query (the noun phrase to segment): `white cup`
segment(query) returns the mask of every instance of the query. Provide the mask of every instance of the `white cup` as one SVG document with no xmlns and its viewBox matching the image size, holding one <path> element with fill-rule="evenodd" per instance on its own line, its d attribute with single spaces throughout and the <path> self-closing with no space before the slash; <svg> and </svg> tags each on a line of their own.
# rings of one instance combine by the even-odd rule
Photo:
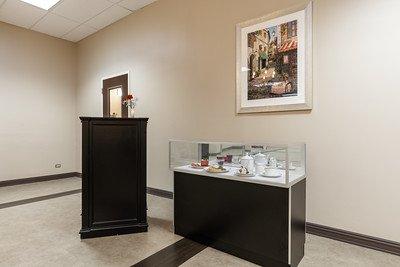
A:
<svg viewBox="0 0 400 267">
<path fill-rule="evenodd" d="M 265 169 L 265 164 L 260 163 L 256 163 L 256 169 L 255 167 L 256 174 L 259 174 L 264 173 Z"/>
</svg>

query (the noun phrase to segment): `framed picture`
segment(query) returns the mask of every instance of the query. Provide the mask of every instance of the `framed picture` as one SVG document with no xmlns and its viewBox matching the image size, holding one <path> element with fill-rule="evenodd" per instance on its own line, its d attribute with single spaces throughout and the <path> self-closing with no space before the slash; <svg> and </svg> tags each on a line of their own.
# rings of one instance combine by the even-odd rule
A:
<svg viewBox="0 0 400 267">
<path fill-rule="evenodd" d="M 236 26 L 236 32 L 237 36 L 236 45 L 236 113 L 272 112 L 300 110 L 312 110 L 312 1 L 308 4 L 277 12 L 264 17 L 241 23 Z"/>
</svg>

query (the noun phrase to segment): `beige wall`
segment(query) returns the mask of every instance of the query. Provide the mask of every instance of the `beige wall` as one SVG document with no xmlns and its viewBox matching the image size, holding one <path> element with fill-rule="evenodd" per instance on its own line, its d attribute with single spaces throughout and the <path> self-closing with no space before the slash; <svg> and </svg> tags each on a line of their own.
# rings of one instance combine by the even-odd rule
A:
<svg viewBox="0 0 400 267">
<path fill-rule="evenodd" d="M 139 97 L 138 114 L 150 117 L 148 136 L 148 186 L 169 190 L 173 188 L 172 176 L 168 169 L 168 139 L 195 139 L 241 141 L 305 141 L 308 147 L 307 221 L 393 240 L 400 241 L 399 176 L 400 125 L 398 121 L 400 96 L 398 79 L 400 56 L 397 45 L 400 40 L 400 33 L 397 29 L 400 0 L 316 0 L 314 8 L 314 109 L 310 112 L 247 115 L 235 116 L 235 24 L 243 21 L 261 16 L 303 2 L 296 0 L 160 0 L 79 43 L 78 50 L 79 66 L 78 115 L 102 115 L 101 78 L 111 74 L 131 70 L 130 80 L 131 88 Z"/>
<path fill-rule="evenodd" d="M 71 43 L 3 23 L 0 23 L 0 144 L 0 181 L 5 180 L 37 176 L 75 171 L 76 141 L 75 121 L 76 57 L 76 45 Z M 55 169 L 55 163 L 61 163 L 63 168 Z"/>
</svg>

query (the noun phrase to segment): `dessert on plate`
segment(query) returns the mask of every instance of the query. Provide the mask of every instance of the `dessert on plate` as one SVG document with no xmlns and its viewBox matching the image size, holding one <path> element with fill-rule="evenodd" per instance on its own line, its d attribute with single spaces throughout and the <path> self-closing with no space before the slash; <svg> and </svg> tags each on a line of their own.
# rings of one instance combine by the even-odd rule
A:
<svg viewBox="0 0 400 267">
<path fill-rule="evenodd" d="M 206 172 L 215 173 L 221 173 L 228 172 L 228 169 L 224 168 L 223 166 L 217 165 L 213 165 L 206 169 L 208 171 Z"/>
<path fill-rule="evenodd" d="M 209 161 L 206 159 L 202 159 L 200 163 L 201 165 L 201 166 L 205 167 L 209 166 Z"/>
<path fill-rule="evenodd" d="M 242 165 L 238 171 L 239 174 L 245 175 L 250 173 L 250 171 L 245 167 L 243 166 Z"/>
<path fill-rule="evenodd" d="M 202 169 L 206 166 L 202 166 L 201 163 L 196 162 L 192 162 L 190 166 L 195 169 Z"/>
<path fill-rule="evenodd" d="M 238 171 L 237 171 L 236 175 L 241 176 L 250 177 L 254 176 L 254 173 L 251 173 L 247 167 L 243 166 L 242 165 Z"/>
</svg>

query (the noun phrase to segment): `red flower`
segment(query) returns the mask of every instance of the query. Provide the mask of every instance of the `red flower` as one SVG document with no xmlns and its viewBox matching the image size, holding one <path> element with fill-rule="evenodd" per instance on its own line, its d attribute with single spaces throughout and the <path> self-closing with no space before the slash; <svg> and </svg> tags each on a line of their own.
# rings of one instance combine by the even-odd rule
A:
<svg viewBox="0 0 400 267">
<path fill-rule="evenodd" d="M 133 95 L 130 94 L 126 96 L 126 100 L 130 100 L 133 99 Z"/>
</svg>

